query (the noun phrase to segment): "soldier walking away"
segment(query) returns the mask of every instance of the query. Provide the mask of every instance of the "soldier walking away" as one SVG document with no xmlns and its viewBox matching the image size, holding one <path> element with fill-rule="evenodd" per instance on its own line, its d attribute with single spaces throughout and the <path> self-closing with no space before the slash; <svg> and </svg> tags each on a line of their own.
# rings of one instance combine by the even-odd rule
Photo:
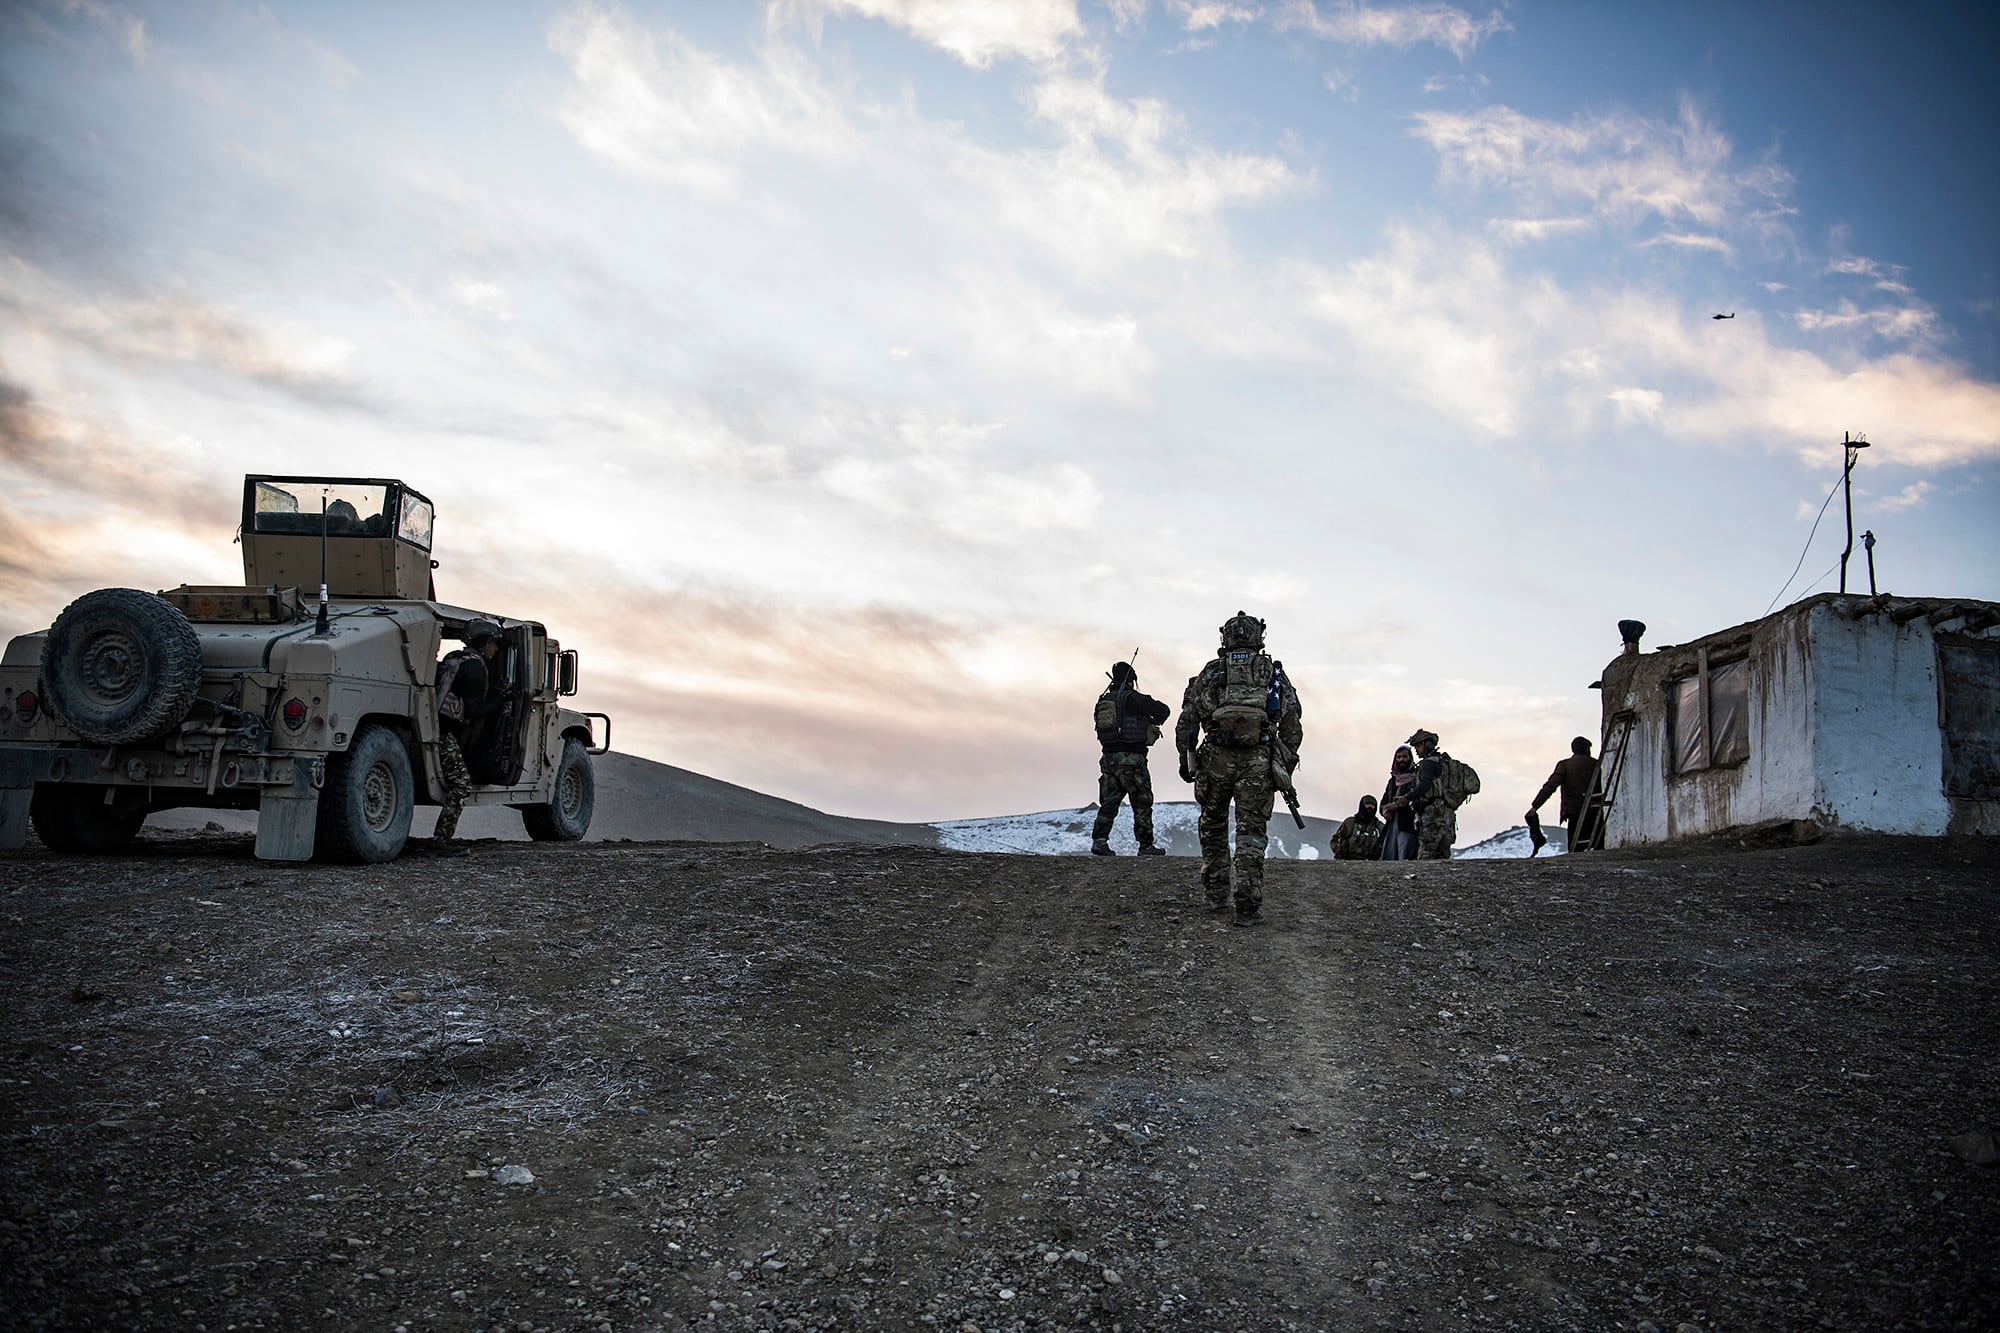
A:
<svg viewBox="0 0 2000 1333">
<path fill-rule="evenodd" d="M 1456 836 L 1456 810 L 1480 788 L 1477 774 L 1470 767 L 1439 749 L 1439 736 L 1427 730 L 1418 730 L 1407 740 L 1417 755 L 1417 778 L 1408 798 L 1417 815 L 1417 859 L 1449 859 Z"/>
<path fill-rule="evenodd" d="M 466 649 L 451 652 L 439 663 L 439 759 L 445 796 L 437 819 L 430 851 L 436 857 L 464 856 L 469 849 L 455 837 L 457 824 L 473 785 L 464 753 L 477 726 L 499 708 L 511 687 L 491 689 L 489 665 L 500 647 L 500 627 L 488 619 L 475 619 L 467 623 Z"/>
<path fill-rule="evenodd" d="M 1107 840 L 1124 797 L 1130 796 L 1138 855 L 1165 855 L 1164 850 L 1155 844 L 1153 817 L 1154 798 L 1147 760 L 1147 748 L 1160 737 L 1160 725 L 1172 715 L 1169 706 L 1136 690 L 1136 672 L 1130 663 L 1120 661 L 1109 671 L 1110 686 L 1099 696 L 1094 711 L 1094 722 L 1101 747 L 1099 805 L 1092 836 L 1092 854 L 1107 856 L 1114 854 Z"/>
<path fill-rule="evenodd" d="M 1290 792 L 1302 738 L 1300 702 L 1281 668 L 1264 649 L 1265 622 L 1240 611 L 1220 627 L 1221 648 L 1188 683 L 1176 729 L 1181 779 L 1195 784 L 1205 897 L 1212 911 L 1229 909 L 1232 889 L 1232 856 L 1229 837 L 1231 804 L 1235 811 L 1234 894 L 1237 926 L 1260 924 L 1267 825 L 1277 790 Z"/>
<path fill-rule="evenodd" d="M 1559 816 L 1567 828 L 1567 850 L 1574 851 L 1586 846 L 1594 832 L 1595 814 L 1585 818 L 1587 800 L 1598 773 L 1598 760 L 1591 755 L 1592 743 L 1587 737 L 1579 736 L 1572 739 L 1570 756 L 1557 763 L 1548 779 L 1535 796 L 1524 819 L 1538 823 L 1538 811 L 1551 795 L 1560 791 Z"/>
<path fill-rule="evenodd" d="M 1384 834 L 1384 822 L 1377 817 L 1378 803 L 1373 795 L 1363 795 L 1355 814 L 1344 819 L 1331 840 L 1331 850 L 1335 860 L 1375 860 L 1379 858 Z"/>
</svg>

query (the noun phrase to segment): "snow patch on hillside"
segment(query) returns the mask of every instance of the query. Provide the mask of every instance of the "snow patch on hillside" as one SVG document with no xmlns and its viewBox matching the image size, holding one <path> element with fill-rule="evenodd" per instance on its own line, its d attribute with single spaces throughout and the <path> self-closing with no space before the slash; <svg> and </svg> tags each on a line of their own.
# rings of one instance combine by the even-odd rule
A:
<svg viewBox="0 0 2000 1333">
<path fill-rule="evenodd" d="M 1526 826 L 1516 826 L 1463 849 L 1453 849 L 1453 859 L 1526 859 L 1535 851 Z M 1539 852 L 1542 858 L 1564 854 L 1564 833 L 1560 827 L 1544 829 L 1550 843 Z"/>
<path fill-rule="evenodd" d="M 1045 855 L 1086 855 L 1090 852 L 1091 832 L 1097 812 L 1093 805 L 1079 808 L 934 823 L 942 847 L 956 851 Z M 1171 855 L 1199 856 L 1198 807 L 1190 802 L 1159 802 L 1154 807 L 1155 840 Z M 1267 858 L 1318 860 L 1322 852 L 1293 826 L 1281 808 L 1268 827 Z M 1131 856 L 1137 851 L 1129 810 L 1122 808 L 1108 840 L 1116 855 Z"/>
</svg>

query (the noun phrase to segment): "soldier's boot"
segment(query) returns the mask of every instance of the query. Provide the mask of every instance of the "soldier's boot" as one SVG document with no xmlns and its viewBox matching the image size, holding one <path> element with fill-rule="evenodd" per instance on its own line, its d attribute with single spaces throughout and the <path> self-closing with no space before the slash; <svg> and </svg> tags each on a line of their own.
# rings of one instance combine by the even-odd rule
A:
<svg viewBox="0 0 2000 1333">
<path fill-rule="evenodd" d="M 1110 856 L 1115 855 L 1106 838 L 1099 835 L 1093 839 L 1091 847 L 1091 854 L 1101 856 Z"/>
<path fill-rule="evenodd" d="M 1149 841 L 1139 846 L 1137 854 L 1141 856 L 1162 856 L 1166 854 L 1164 849 Z"/>
</svg>

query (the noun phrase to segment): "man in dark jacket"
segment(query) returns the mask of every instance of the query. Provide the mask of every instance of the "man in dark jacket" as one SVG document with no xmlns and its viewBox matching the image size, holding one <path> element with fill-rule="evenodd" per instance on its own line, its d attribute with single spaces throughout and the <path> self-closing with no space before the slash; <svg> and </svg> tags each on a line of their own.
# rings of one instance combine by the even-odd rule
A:
<svg viewBox="0 0 2000 1333">
<path fill-rule="evenodd" d="M 1378 804 L 1374 796 L 1366 795 L 1361 798 L 1355 814 L 1346 818 L 1339 826 L 1331 841 L 1331 849 L 1336 860 L 1375 860 L 1379 858 L 1385 825 L 1377 816 Z"/>
<path fill-rule="evenodd" d="M 472 782 L 464 751 L 479 726 L 502 706 L 513 686 L 492 687 L 489 666 L 500 646 L 500 627 L 484 618 L 469 621 L 466 632 L 467 651 L 460 657 L 448 691 L 458 699 L 457 717 L 449 716 L 441 706 L 439 757 L 445 795 L 433 834 L 431 853 L 440 856 L 463 856 L 468 849 L 454 835 L 466 798 L 471 795 Z"/>
<path fill-rule="evenodd" d="M 1567 827 L 1567 850 L 1581 850 L 1592 838 L 1597 817 L 1594 812 L 1588 820 L 1584 819 L 1585 808 L 1598 772 L 1598 760 L 1591 755 L 1592 744 L 1589 739 L 1579 736 L 1572 740 L 1572 755 L 1558 762 L 1529 807 L 1528 816 L 1534 816 L 1551 795 L 1560 791 L 1559 817 Z"/>
<path fill-rule="evenodd" d="M 1139 855 L 1165 855 L 1154 840 L 1153 797 L 1146 751 L 1171 713 L 1169 706 L 1136 690 L 1135 668 L 1121 660 L 1110 669 L 1110 687 L 1100 696 L 1095 715 L 1101 750 L 1098 812 L 1093 829 L 1091 852 L 1096 855 L 1114 855 L 1107 839 L 1124 797 L 1130 796 Z"/>
</svg>

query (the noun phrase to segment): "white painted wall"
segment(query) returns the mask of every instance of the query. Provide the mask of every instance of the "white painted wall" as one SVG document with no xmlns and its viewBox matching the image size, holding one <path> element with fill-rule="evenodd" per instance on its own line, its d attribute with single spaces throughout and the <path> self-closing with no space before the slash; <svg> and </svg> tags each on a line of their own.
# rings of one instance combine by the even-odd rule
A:
<svg viewBox="0 0 2000 1333">
<path fill-rule="evenodd" d="M 1630 753 L 1607 829 L 1610 846 L 1659 843 L 1778 820 L 1804 820 L 1862 831 L 1934 836 L 1946 832 L 1954 814 L 1942 788 L 1943 744 L 1933 627 L 1922 615 L 1900 626 L 1884 614 L 1848 615 L 1858 601 L 1815 600 L 1750 627 L 1750 758 L 1738 767 L 1670 778 L 1667 769 L 1664 676 L 1706 644 L 1742 642 L 1741 629 L 1643 656 L 1619 698 L 1605 697 L 1607 713 L 1626 706 L 1638 712 Z M 1619 678 L 1616 661 L 1606 671 L 1607 687 Z M 1979 636 L 2000 640 L 2000 626 Z"/>
<path fill-rule="evenodd" d="M 1938 722 L 1939 700 L 1933 628 L 1922 617 L 1900 626 L 1881 614 L 1848 620 L 1831 602 L 1812 607 L 1808 620 L 1818 668 L 1814 707 L 1818 725 L 1815 793 L 1809 810 L 1793 817 L 1810 817 L 1823 824 L 1867 831 L 1939 836 L 1945 831 L 1951 814 L 1942 789 L 1943 740 Z"/>
</svg>

